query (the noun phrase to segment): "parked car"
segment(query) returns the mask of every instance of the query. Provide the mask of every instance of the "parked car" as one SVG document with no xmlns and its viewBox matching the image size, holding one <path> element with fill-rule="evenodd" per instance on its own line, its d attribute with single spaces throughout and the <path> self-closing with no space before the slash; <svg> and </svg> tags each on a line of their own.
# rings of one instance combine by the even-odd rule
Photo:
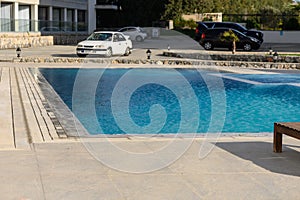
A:
<svg viewBox="0 0 300 200">
<path fill-rule="evenodd" d="M 261 31 L 255 30 L 249 30 L 243 26 L 238 23 L 228 22 L 197 22 L 198 25 L 196 29 L 195 39 L 198 41 L 201 39 L 201 34 L 202 36 L 203 31 L 209 28 L 227 28 L 234 29 L 248 36 L 253 37 L 257 39 L 262 43 L 263 43 L 263 34 Z"/>
<path fill-rule="evenodd" d="M 125 36 L 126 35 L 130 36 L 130 39 L 133 40 L 140 42 L 145 40 L 146 39 L 148 35 L 147 34 L 142 28 L 138 27 L 126 27 L 119 29 L 118 32 L 122 32 Z"/>
<path fill-rule="evenodd" d="M 221 40 L 220 36 L 225 32 L 231 30 L 228 28 L 210 28 L 212 29 L 207 29 L 202 33 L 201 37 L 200 42 L 199 42 L 202 47 L 207 50 L 212 50 L 215 48 L 226 48 L 231 49 L 232 47 L 232 42 L 224 41 Z M 261 41 L 253 37 L 248 36 L 234 29 L 231 29 L 234 33 L 239 39 L 240 40 L 236 42 L 236 48 L 238 49 L 242 49 L 246 51 L 249 51 L 253 49 L 255 50 L 259 49 L 261 45 Z"/>
<path fill-rule="evenodd" d="M 129 38 L 129 36 L 126 36 L 119 32 L 105 31 L 101 31 L 99 32 L 95 32 L 89 36 L 86 40 L 81 42 L 77 44 L 76 52 L 79 57 L 84 57 L 90 54 L 103 55 L 107 57 L 111 57 L 113 55 L 123 55 L 127 56 L 131 53 L 132 49 L 132 42 Z"/>
<path fill-rule="evenodd" d="M 57 27 L 42 27 L 40 30 L 40 32 L 65 32 L 65 30 L 61 28 Z"/>
</svg>

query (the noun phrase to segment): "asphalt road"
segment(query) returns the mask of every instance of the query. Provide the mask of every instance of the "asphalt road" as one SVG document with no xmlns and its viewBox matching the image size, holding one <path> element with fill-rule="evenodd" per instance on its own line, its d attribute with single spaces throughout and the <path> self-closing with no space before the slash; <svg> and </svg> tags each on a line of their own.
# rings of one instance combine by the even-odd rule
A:
<svg viewBox="0 0 300 200">
<path fill-rule="evenodd" d="M 175 36 L 161 36 L 158 38 L 153 38 L 144 40 L 146 41 L 140 42 L 133 42 L 134 48 L 139 49 L 167 49 L 169 45 L 172 51 L 173 50 L 198 50 L 205 51 L 201 45 L 196 41 L 189 37 L 181 34 L 179 34 Z M 253 52 L 268 52 L 270 48 L 274 51 L 281 52 L 300 52 L 300 43 L 276 43 L 274 40 L 274 43 L 263 43 L 260 48 L 261 49 L 250 51 Z M 217 49 L 213 50 L 216 52 L 220 51 L 222 52 L 229 51 L 226 49 Z M 237 50 L 240 52 L 243 50 Z"/>
</svg>

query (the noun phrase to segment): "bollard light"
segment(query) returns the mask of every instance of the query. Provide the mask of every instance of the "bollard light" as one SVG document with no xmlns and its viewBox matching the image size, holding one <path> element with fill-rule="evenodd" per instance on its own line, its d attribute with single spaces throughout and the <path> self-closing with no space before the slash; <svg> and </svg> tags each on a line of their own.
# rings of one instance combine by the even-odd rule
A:
<svg viewBox="0 0 300 200">
<path fill-rule="evenodd" d="M 278 58 L 278 52 L 276 50 L 273 55 L 273 58 L 274 62 L 277 62 Z"/>
<path fill-rule="evenodd" d="M 151 53 L 152 53 L 150 49 L 149 48 L 146 52 L 147 56 L 147 59 L 150 59 L 151 57 Z"/>
<path fill-rule="evenodd" d="M 18 58 L 20 58 L 21 54 L 21 48 L 19 47 L 17 47 L 16 52 Z"/>
<path fill-rule="evenodd" d="M 271 47 L 270 47 L 269 51 L 269 55 L 272 55 L 273 53 L 273 51 Z"/>
</svg>

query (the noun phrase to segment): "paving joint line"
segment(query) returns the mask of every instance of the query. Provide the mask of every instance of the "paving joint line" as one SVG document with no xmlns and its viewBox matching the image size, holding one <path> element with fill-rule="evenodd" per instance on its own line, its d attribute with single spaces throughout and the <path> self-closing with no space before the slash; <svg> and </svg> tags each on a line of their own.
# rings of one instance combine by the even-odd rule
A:
<svg viewBox="0 0 300 200">
<path fill-rule="evenodd" d="M 32 135 L 31 135 L 28 122 L 25 111 L 25 107 L 23 103 L 23 98 L 21 94 L 21 92 L 19 80 L 17 76 L 16 68 L 14 68 L 14 71 L 16 79 L 18 93 L 20 101 L 22 112 L 25 124 L 26 134 L 27 132 L 28 143 L 31 144 L 33 143 Z"/>
<path fill-rule="evenodd" d="M 14 147 L 17 148 L 16 145 L 16 133 L 15 126 L 14 117 L 15 119 L 14 112 L 13 96 L 12 91 L 12 80 L 11 75 L 12 77 L 11 68 L 9 68 L 9 80 L 10 96 L 10 102 L 11 106 L 12 120 L 11 118 L 12 122 L 12 126 L 13 138 Z M 1 78 L 1 73 L 0 76 Z M 2 69 L 1 70 L 2 72 Z"/>
<path fill-rule="evenodd" d="M 37 106 L 39 113 L 42 118 L 44 123 L 46 126 L 48 134 L 52 141 L 53 140 L 54 140 L 53 136 L 51 134 L 47 123 L 45 118 L 42 113 L 42 109 L 39 104 L 37 98 L 42 101 L 41 95 L 40 97 L 38 90 L 36 89 L 38 88 L 36 88 L 31 76 L 28 71 L 27 69 L 23 69 L 23 73 L 26 79 L 32 83 L 32 87 L 31 87 L 29 82 L 28 85 L 30 89 L 33 99 L 35 102 Z M 43 136 L 43 132 L 41 132 Z M 39 124 L 40 126 L 40 123 Z M 45 138 L 44 139 L 45 141 Z"/>
<path fill-rule="evenodd" d="M 28 97 L 31 108 L 33 112 L 33 114 L 37 123 L 38 128 L 43 141 L 45 141 L 45 139 L 42 133 L 42 132 L 39 121 L 38 120 L 33 104 L 29 94 L 28 87 L 31 87 L 26 84 L 27 82 L 25 80 L 24 75 L 21 70 L 20 72 L 19 70 L 20 74 L 20 75 L 24 84 L 25 91 Z"/>
<path fill-rule="evenodd" d="M 57 134 L 60 139 L 64 139 L 68 137 L 65 130 L 55 114 L 55 112 L 53 112 L 53 108 L 52 108 L 49 103 L 45 98 L 44 100 L 43 98 L 42 103 L 55 129 Z M 41 73 L 38 73 L 38 78 L 41 78 Z M 41 87 L 38 85 L 37 83 L 38 87 Z M 41 93 L 43 93 L 42 90 Z"/>
<path fill-rule="evenodd" d="M 2 72 L 3 68 L 1 66 L 0 71 L 0 83 L 2 79 Z"/>
<path fill-rule="evenodd" d="M 27 70 L 23 69 L 26 71 L 27 77 L 28 78 L 30 79 L 36 93 L 39 98 L 40 99 L 44 109 L 46 110 L 47 114 L 52 122 L 53 125 L 55 129 L 56 133 L 59 138 L 67 138 L 67 135 L 61 124 L 57 118 L 49 105 L 47 100 L 44 98 L 42 98 L 42 91 L 39 91 L 38 84 L 33 84 L 37 82 L 33 79 L 33 78 L 31 73 L 30 73 L 28 69 Z M 37 104 L 38 106 L 42 117 L 47 127 L 49 136 L 53 139 L 52 140 L 54 139 L 50 132 L 49 127 L 46 121 L 44 116 L 42 114 L 41 108 L 38 103 Z M 34 96 L 35 100 L 37 101 L 35 95 Z M 38 79 L 37 81 L 39 81 Z"/>
</svg>

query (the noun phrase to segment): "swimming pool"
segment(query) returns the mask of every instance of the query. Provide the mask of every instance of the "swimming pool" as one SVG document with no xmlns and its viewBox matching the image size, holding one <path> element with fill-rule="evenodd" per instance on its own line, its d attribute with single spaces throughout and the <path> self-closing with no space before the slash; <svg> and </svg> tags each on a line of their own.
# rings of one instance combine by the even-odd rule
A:
<svg viewBox="0 0 300 200">
<path fill-rule="evenodd" d="M 296 74 L 246 74 L 218 73 L 211 71 L 188 69 L 50 69 L 46 68 L 39 70 L 66 104 L 75 114 L 90 134 L 122 134 L 126 133 L 145 134 L 192 133 L 196 132 L 202 134 L 207 132 L 238 133 L 250 133 L 273 132 L 273 122 L 284 121 L 300 121 L 300 77 Z M 92 86 L 94 89 L 88 92 Z"/>
</svg>

